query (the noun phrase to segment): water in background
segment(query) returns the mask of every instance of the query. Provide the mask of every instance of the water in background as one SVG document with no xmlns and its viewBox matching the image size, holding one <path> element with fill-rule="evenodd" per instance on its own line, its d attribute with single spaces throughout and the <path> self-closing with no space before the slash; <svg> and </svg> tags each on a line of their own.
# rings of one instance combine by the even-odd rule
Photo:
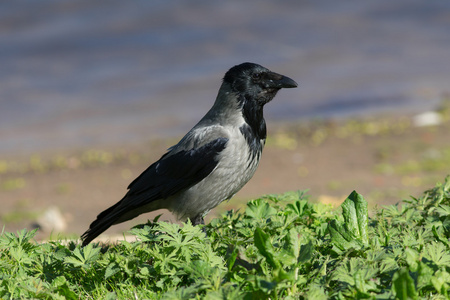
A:
<svg viewBox="0 0 450 300">
<path fill-rule="evenodd" d="M 125 143 L 183 134 L 195 124 L 212 105 L 224 73 L 233 65 L 246 61 L 259 63 L 277 72 L 290 76 L 299 83 L 299 88 L 281 91 L 275 101 L 265 106 L 268 123 L 277 121 L 368 114 L 381 111 L 418 111 L 435 107 L 440 95 L 450 89 L 450 1 L 439 0 L 319 1 L 131 1 L 80 1 L 38 0 L 0 2 L 0 153 L 27 153 L 46 150 Z"/>
</svg>

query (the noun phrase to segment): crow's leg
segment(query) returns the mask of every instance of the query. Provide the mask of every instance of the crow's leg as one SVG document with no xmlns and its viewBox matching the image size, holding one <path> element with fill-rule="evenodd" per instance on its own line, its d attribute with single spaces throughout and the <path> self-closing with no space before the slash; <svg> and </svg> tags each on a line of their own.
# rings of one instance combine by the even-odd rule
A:
<svg viewBox="0 0 450 300">
<path fill-rule="evenodd" d="M 194 226 L 201 225 L 206 225 L 205 224 L 203 216 L 203 214 L 200 214 L 193 218 L 189 218 L 191 222 Z M 203 226 L 202 229 L 202 231 L 204 232 L 206 239 L 208 236 L 205 226 Z"/>
<path fill-rule="evenodd" d="M 205 224 L 204 219 L 202 214 L 200 214 L 193 218 L 190 218 L 191 223 L 195 226 L 198 225 L 203 225 Z"/>
</svg>

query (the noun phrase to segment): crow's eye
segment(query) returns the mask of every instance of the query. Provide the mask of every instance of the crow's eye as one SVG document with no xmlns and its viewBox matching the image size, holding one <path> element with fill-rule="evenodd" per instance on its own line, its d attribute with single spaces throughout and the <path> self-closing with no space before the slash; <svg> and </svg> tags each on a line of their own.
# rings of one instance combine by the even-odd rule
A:
<svg viewBox="0 0 450 300">
<path fill-rule="evenodd" d="M 261 78 L 261 74 L 259 73 L 254 73 L 253 72 L 252 77 L 254 80 L 259 80 Z"/>
</svg>

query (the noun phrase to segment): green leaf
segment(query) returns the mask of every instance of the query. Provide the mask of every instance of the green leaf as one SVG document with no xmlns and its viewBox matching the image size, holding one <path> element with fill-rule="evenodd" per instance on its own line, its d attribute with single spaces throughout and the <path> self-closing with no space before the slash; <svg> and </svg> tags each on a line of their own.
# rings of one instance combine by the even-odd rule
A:
<svg viewBox="0 0 450 300">
<path fill-rule="evenodd" d="M 114 292 L 109 292 L 106 296 L 105 300 L 114 300 L 118 299 L 117 294 Z"/>
<path fill-rule="evenodd" d="M 120 271 L 120 266 L 115 262 L 113 262 L 109 264 L 106 269 L 105 272 L 104 278 L 107 279 L 114 275 Z"/>
<path fill-rule="evenodd" d="M 362 241 L 366 244 L 368 243 L 368 212 L 367 203 L 362 196 L 355 191 L 354 190 L 342 204 L 343 215 L 345 222 L 346 227 L 351 233 Z"/>
<path fill-rule="evenodd" d="M 298 261 L 297 260 L 299 254 L 300 246 L 298 233 L 296 229 L 292 228 L 291 228 L 285 238 L 286 242 L 281 250 L 281 251 L 276 252 L 276 256 L 277 260 L 281 262 L 284 265 L 289 265 L 294 264 Z"/>
<path fill-rule="evenodd" d="M 450 274 L 445 271 L 440 270 L 436 272 L 436 274 L 431 278 L 431 282 L 437 291 L 441 294 L 445 296 L 447 296 L 448 284 L 446 283 L 450 283 Z"/>
<path fill-rule="evenodd" d="M 396 295 L 396 299 L 404 300 L 413 299 L 419 299 L 415 288 L 414 281 L 409 274 L 408 270 L 404 268 L 396 272 L 393 277 L 392 282 L 392 292 Z"/>
<path fill-rule="evenodd" d="M 65 263 L 73 265 L 75 267 L 81 267 L 85 269 L 89 268 L 91 263 L 95 262 L 99 256 L 101 248 L 94 248 L 92 244 L 90 244 L 83 248 L 75 248 L 72 254 L 72 256 L 65 257 L 64 260 Z"/>
<path fill-rule="evenodd" d="M 440 206 L 436 208 L 436 212 L 440 215 L 438 216 L 445 217 L 450 215 L 450 206 L 448 205 L 443 205 L 444 204 L 440 205 Z"/>
<path fill-rule="evenodd" d="M 356 239 L 338 220 L 334 219 L 329 223 L 328 227 L 331 237 L 331 241 L 333 245 L 334 250 L 339 253 L 352 248 L 356 249 L 360 249 L 363 245 L 356 240 Z"/>
<path fill-rule="evenodd" d="M 254 239 L 255 245 L 259 251 L 261 255 L 263 255 L 266 259 L 270 266 L 274 268 L 274 269 L 278 269 L 281 268 L 280 263 L 276 260 L 274 258 L 274 250 L 272 244 L 270 243 L 269 236 L 263 232 L 260 228 L 256 228 L 255 232 L 254 233 Z"/>
<path fill-rule="evenodd" d="M 324 288 L 315 284 L 312 284 L 307 293 L 307 299 L 325 300 L 329 298 L 325 292 Z"/>
<path fill-rule="evenodd" d="M 344 223 L 339 222 L 337 219 L 332 220 L 328 225 L 328 229 L 330 233 L 332 242 L 339 250 L 344 251 L 352 248 L 359 249 L 368 243 L 368 214 L 367 203 L 362 196 L 355 191 L 353 191 L 341 206 L 343 213 Z"/>
<path fill-rule="evenodd" d="M 314 249 L 314 247 L 311 241 L 309 241 L 308 244 L 304 245 L 301 246 L 299 255 L 298 260 L 299 263 L 302 263 L 308 261 L 312 258 L 312 254 Z"/>
<path fill-rule="evenodd" d="M 448 252 L 447 248 L 444 244 L 440 243 L 432 242 L 430 243 L 425 245 L 424 248 L 423 257 L 432 261 L 438 266 L 441 267 L 450 267 L 450 254 L 448 254 Z"/>
<path fill-rule="evenodd" d="M 229 253 L 229 255 L 227 259 L 227 263 L 228 271 L 231 271 L 239 254 L 239 251 L 237 247 L 233 247 L 231 253 Z"/>
<path fill-rule="evenodd" d="M 65 277 L 63 276 L 59 276 L 55 278 L 52 283 L 55 287 L 58 287 L 63 285 L 67 283 L 67 281 Z"/>
<path fill-rule="evenodd" d="M 260 220 L 261 219 L 265 219 L 273 215 L 277 212 L 275 208 L 271 206 L 267 202 L 262 199 L 251 200 L 247 205 L 246 211 L 246 215 L 252 218 Z"/>
<path fill-rule="evenodd" d="M 420 259 L 419 254 L 416 250 L 409 248 L 407 248 L 405 249 L 406 261 L 411 271 L 415 272 L 418 271 L 419 265 L 419 261 Z"/>
<path fill-rule="evenodd" d="M 62 296 L 65 298 L 63 299 L 74 300 L 79 299 L 79 298 L 76 293 L 71 290 L 67 284 L 65 284 L 57 288 L 58 293 Z"/>
<path fill-rule="evenodd" d="M 432 228 L 432 232 L 436 239 L 440 241 L 442 243 L 447 247 L 450 247 L 449 241 L 441 234 L 438 231 L 435 225 L 433 225 Z"/>
<path fill-rule="evenodd" d="M 303 216 L 306 206 L 307 208 L 308 201 L 306 200 L 300 200 L 296 201 L 292 204 L 290 203 L 286 205 L 286 209 L 290 209 L 291 210 L 300 217 Z"/>
<path fill-rule="evenodd" d="M 434 272 L 432 268 L 428 266 L 424 262 L 420 261 L 418 265 L 417 274 L 418 272 L 417 283 L 417 289 L 420 290 L 426 287 L 432 286 L 431 282 Z"/>
<path fill-rule="evenodd" d="M 60 295 L 64 296 L 65 299 L 74 299 L 72 300 L 78 299 L 77 295 L 69 288 L 68 283 L 65 277 L 63 276 L 58 276 L 52 283 L 52 285 L 56 287 L 56 289 Z"/>
</svg>

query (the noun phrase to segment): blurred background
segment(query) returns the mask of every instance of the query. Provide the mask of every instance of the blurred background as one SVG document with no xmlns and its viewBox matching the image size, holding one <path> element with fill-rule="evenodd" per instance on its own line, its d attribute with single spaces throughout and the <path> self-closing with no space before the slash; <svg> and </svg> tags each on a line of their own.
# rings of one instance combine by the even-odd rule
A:
<svg viewBox="0 0 450 300">
<path fill-rule="evenodd" d="M 230 67 L 245 61 L 255 62 L 292 78 L 299 83 L 299 88 L 283 91 L 264 109 L 270 135 L 261 166 L 254 178 L 242 192 L 211 215 L 239 206 L 250 198 L 270 193 L 309 189 L 312 201 L 337 204 L 354 189 L 365 194 L 372 205 L 391 204 L 431 186 L 450 172 L 450 139 L 448 135 L 448 94 L 450 90 L 450 2 L 441 0 L 355 1 L 156 1 L 72 1 L 43 0 L 0 2 L 0 224 L 8 231 L 39 226 L 42 238 L 50 233 L 81 234 L 100 211 L 120 200 L 128 184 L 199 120 L 213 103 L 224 74 Z M 111 229 L 108 233 L 122 232 L 148 216 Z"/>
</svg>

